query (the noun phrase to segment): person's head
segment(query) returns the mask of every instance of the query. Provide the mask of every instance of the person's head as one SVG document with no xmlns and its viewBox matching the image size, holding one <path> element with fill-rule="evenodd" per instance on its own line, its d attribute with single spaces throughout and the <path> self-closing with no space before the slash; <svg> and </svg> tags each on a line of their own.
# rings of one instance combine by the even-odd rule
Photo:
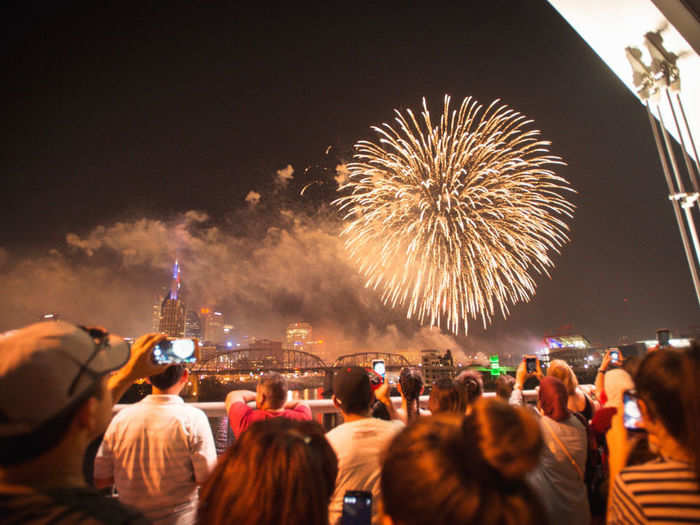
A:
<svg viewBox="0 0 700 525">
<path fill-rule="evenodd" d="M 433 414 L 445 412 L 449 412 L 464 413 L 466 409 L 466 395 L 463 388 L 457 385 L 452 379 L 446 378 L 441 378 L 433 384 L 428 403 L 429 409 Z"/>
<path fill-rule="evenodd" d="M 463 388 L 466 399 L 467 406 L 471 405 L 483 394 L 483 380 L 479 372 L 471 370 L 467 370 L 460 373 L 455 379 L 456 384 Z"/>
<path fill-rule="evenodd" d="M 268 525 L 328 525 L 328 505 L 334 490 L 338 467 L 336 455 L 326 439 L 323 428 L 314 421 L 297 421 L 279 417 L 254 423 L 220 459 L 216 468 L 201 490 L 199 512 L 199 523 L 205 524 Z"/>
<path fill-rule="evenodd" d="M 700 475 L 700 437 L 698 423 L 700 419 L 700 347 L 695 342 L 687 352 L 669 349 L 660 349 L 647 355 L 640 364 L 634 381 L 645 428 L 649 435 L 649 442 L 652 447 L 660 447 L 670 437 L 683 448 L 695 463 L 696 469 Z"/>
<path fill-rule="evenodd" d="M 537 498 L 524 480 L 524 476 L 536 465 L 542 443 L 538 424 L 526 409 L 512 407 L 501 400 L 483 398 L 474 403 L 471 414 L 465 417 L 461 414 L 441 414 L 428 418 L 420 418 L 401 432 L 387 449 L 381 476 L 382 505 L 386 523 L 409 525 L 450 524 L 454 523 L 506 525 L 543 523 L 544 514 Z"/>
<path fill-rule="evenodd" d="M 570 413 L 567 407 L 568 399 L 568 394 L 564 385 L 560 380 L 552 376 L 547 376 L 542 379 L 538 393 L 538 406 L 545 415 L 556 421 L 563 421 L 569 417 Z"/>
<path fill-rule="evenodd" d="M 288 388 L 286 379 L 280 374 L 276 372 L 266 372 L 260 378 L 256 390 L 256 404 L 257 408 L 262 409 L 277 410 L 283 407 L 286 401 Z"/>
<path fill-rule="evenodd" d="M 607 399 L 606 405 L 618 407 L 622 406 L 623 400 L 623 395 L 624 391 L 634 389 L 634 382 L 630 374 L 621 368 L 615 368 L 606 372 L 604 378 L 604 389 Z"/>
<path fill-rule="evenodd" d="M 345 414 L 364 415 L 368 415 L 374 396 L 370 383 L 369 376 L 366 370 L 360 367 L 343 367 L 336 372 L 333 379 L 333 400 L 336 406 Z"/>
<path fill-rule="evenodd" d="M 555 377 L 563 383 L 566 389 L 568 396 L 574 395 L 578 386 L 578 381 L 571 367 L 564 361 L 559 359 L 555 359 L 550 362 L 547 372 L 547 376 Z"/>
<path fill-rule="evenodd" d="M 424 388 L 424 383 L 422 375 L 419 369 L 415 367 L 403 367 L 400 373 L 399 380 L 399 386 L 402 396 L 407 400 L 407 420 L 410 421 L 419 413 L 419 407 L 418 405 L 419 397 L 422 393 Z"/>
<path fill-rule="evenodd" d="M 154 388 L 154 393 L 169 394 L 178 394 L 184 388 L 189 376 L 188 370 L 181 364 L 168 366 L 165 371 L 160 374 L 148 377 L 148 381 Z"/>
<path fill-rule="evenodd" d="M 509 400 L 513 390 L 515 382 L 515 378 L 507 374 L 503 374 L 498 376 L 495 382 L 495 392 L 498 397 L 505 400 Z"/>
<path fill-rule="evenodd" d="M 62 450 L 62 454 L 81 455 L 92 440 L 105 431 L 111 417 L 112 399 L 106 385 L 106 375 L 124 365 L 130 356 L 129 345 L 122 339 L 97 329 L 86 329 L 68 323 L 51 321 L 39 323 L 0 335 L 0 468 L 20 467 L 24 464 L 57 450 L 59 446 L 66 445 L 70 450 Z"/>
</svg>

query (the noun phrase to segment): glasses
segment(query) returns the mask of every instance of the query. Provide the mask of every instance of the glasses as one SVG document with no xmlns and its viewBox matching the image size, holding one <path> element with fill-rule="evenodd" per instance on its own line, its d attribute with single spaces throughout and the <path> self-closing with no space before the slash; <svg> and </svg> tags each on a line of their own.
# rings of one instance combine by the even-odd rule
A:
<svg viewBox="0 0 700 525">
<path fill-rule="evenodd" d="M 68 390 L 68 395 L 72 396 L 80 380 L 84 373 L 89 372 L 94 378 L 95 374 L 90 370 L 89 365 L 103 349 L 109 348 L 109 333 L 99 328 L 90 328 L 80 325 L 78 327 L 87 333 L 92 338 L 94 345 L 93 351 L 86 361 L 81 365 L 80 369 L 71 384 Z"/>
</svg>

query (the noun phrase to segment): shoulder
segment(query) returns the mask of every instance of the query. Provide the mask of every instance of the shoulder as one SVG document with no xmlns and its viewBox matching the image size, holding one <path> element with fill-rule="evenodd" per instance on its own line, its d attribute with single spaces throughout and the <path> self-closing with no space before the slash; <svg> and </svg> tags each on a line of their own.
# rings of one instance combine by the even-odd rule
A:
<svg viewBox="0 0 700 525">
<path fill-rule="evenodd" d="M 258 411 L 254 408 L 250 407 L 245 403 L 239 401 L 231 404 L 229 415 L 230 418 L 240 418 L 246 416 L 251 415 Z"/>
<path fill-rule="evenodd" d="M 12 494 L 0 489 L 0 509 L 4 517 L 18 523 L 50 524 L 63 525 L 77 523 L 94 525 L 129 524 L 139 525 L 148 523 L 144 516 L 136 510 L 126 506 L 114 499 L 105 497 L 93 489 L 83 488 L 66 488 L 39 492 L 30 490 Z"/>
</svg>

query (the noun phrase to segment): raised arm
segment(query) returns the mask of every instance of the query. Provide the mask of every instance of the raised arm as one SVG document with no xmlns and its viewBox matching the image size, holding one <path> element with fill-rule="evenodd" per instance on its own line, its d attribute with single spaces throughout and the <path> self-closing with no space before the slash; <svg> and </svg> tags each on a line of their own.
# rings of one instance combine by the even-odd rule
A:
<svg viewBox="0 0 700 525">
<path fill-rule="evenodd" d="M 235 390 L 228 393 L 225 401 L 226 413 L 229 414 L 232 405 L 237 402 L 241 402 L 245 404 L 251 401 L 256 401 L 256 392 L 251 391 L 247 390 Z"/>
</svg>

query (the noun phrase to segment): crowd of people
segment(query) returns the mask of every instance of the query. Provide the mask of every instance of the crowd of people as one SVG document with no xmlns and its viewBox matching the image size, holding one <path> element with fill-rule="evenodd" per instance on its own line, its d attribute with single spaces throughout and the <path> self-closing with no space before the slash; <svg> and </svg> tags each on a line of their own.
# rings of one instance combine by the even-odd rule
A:
<svg viewBox="0 0 700 525">
<path fill-rule="evenodd" d="M 505 376 L 496 381 L 496 396 L 485 397 L 480 374 L 470 371 L 433 383 L 426 409 L 419 399 L 425 387 L 419 368 L 403 368 L 397 386 L 402 402 L 397 409 L 389 396 L 389 384 L 373 385 L 365 368 L 344 367 L 334 372 L 332 401 L 344 421 L 326 433 L 305 403 L 288 401 L 286 380 L 277 373 L 264 374 L 255 391 L 231 391 L 224 406 L 235 442 L 218 457 L 207 416 L 178 396 L 189 378 L 184 365 L 157 365 L 152 358 L 153 348 L 164 336 L 149 333 L 130 345 L 102 329 L 82 327 L 59 321 L 39 323 L 0 335 L 0 515 L 3 523 L 182 524 L 406 524 L 593 524 L 700 523 L 700 344 L 683 350 L 662 347 L 638 358 L 604 357 L 593 387 L 580 386 L 572 369 L 564 361 L 552 361 L 544 374 L 538 362 L 534 370 L 521 363 L 514 378 Z M 147 380 L 152 386 L 152 394 L 114 414 L 114 403 L 136 380 Z M 536 407 L 527 403 L 524 388 L 532 381 L 537 382 Z M 381 404 L 383 417 L 373 417 Z"/>
</svg>

